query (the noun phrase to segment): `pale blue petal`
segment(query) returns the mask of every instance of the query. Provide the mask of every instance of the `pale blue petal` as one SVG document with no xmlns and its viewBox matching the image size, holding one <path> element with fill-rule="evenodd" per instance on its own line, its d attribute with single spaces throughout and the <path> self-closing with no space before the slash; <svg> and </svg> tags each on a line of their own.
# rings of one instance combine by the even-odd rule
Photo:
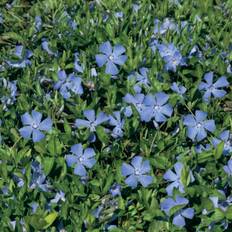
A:
<svg viewBox="0 0 232 232">
<path fill-rule="evenodd" d="M 134 173 L 134 169 L 131 165 L 124 163 L 123 163 L 121 168 L 121 172 L 123 176 L 127 176 L 133 174 Z"/>
<path fill-rule="evenodd" d="M 78 128 L 85 127 L 89 128 L 90 126 L 90 122 L 86 120 L 78 119 L 76 119 L 75 122 L 75 126 Z"/>
<path fill-rule="evenodd" d="M 86 148 L 83 155 L 85 158 L 91 158 L 95 156 L 95 151 L 91 148 Z"/>
<path fill-rule="evenodd" d="M 136 188 L 138 184 L 138 181 L 135 175 L 130 175 L 125 181 L 125 183 L 129 186 L 133 188 Z"/>
<path fill-rule="evenodd" d="M 207 134 L 204 128 L 202 127 L 197 130 L 197 134 L 196 138 L 198 142 L 202 140 L 207 137 Z"/>
<path fill-rule="evenodd" d="M 173 224 L 179 227 L 184 227 L 185 225 L 185 221 L 184 217 L 179 214 L 175 216 L 174 216 L 173 220 Z"/>
<path fill-rule="evenodd" d="M 138 177 L 138 181 L 143 185 L 141 186 L 146 187 L 152 183 L 153 179 L 153 177 L 148 175 L 141 175 L 139 176 Z"/>
<path fill-rule="evenodd" d="M 33 143 L 34 142 L 38 142 L 44 138 L 45 136 L 43 133 L 36 129 L 33 129 L 32 134 Z"/>
<path fill-rule="evenodd" d="M 163 176 L 164 179 L 170 181 L 175 181 L 179 178 L 178 177 L 174 172 L 169 169 Z"/>
<path fill-rule="evenodd" d="M 115 64 L 122 65 L 126 62 L 127 58 L 127 56 L 125 55 L 120 55 L 122 56 L 114 57 L 113 61 Z"/>
<path fill-rule="evenodd" d="M 214 84 L 214 87 L 217 88 L 225 87 L 229 86 L 229 82 L 228 82 L 226 77 L 224 76 L 220 77 Z"/>
<path fill-rule="evenodd" d="M 120 72 L 119 71 L 117 67 L 112 61 L 108 60 L 106 64 L 106 68 L 105 73 L 107 74 L 116 75 Z"/>
<path fill-rule="evenodd" d="M 110 56 L 112 53 L 112 47 L 109 41 L 102 43 L 99 48 L 100 52 L 101 52 L 107 55 L 108 56 Z"/>
<path fill-rule="evenodd" d="M 118 44 L 114 46 L 113 53 L 115 56 L 118 56 L 122 54 L 126 51 L 124 47 L 122 45 Z"/>
<path fill-rule="evenodd" d="M 213 81 L 213 72 L 209 72 L 205 74 L 204 77 L 204 78 L 209 85 L 211 85 Z"/>
<path fill-rule="evenodd" d="M 47 131 L 51 130 L 52 126 L 52 122 L 51 118 L 47 117 L 49 118 L 47 118 L 40 123 L 39 128 L 41 130 Z"/>
<path fill-rule="evenodd" d="M 192 127 L 196 125 L 196 123 L 195 118 L 191 115 L 190 114 L 185 116 L 184 117 L 183 124 L 187 126 L 191 126 Z"/>
<path fill-rule="evenodd" d="M 84 165 L 89 168 L 91 168 L 95 165 L 96 161 L 95 158 L 90 158 L 85 160 L 81 163 Z"/>
<path fill-rule="evenodd" d="M 160 92 L 155 94 L 155 98 L 157 99 L 157 104 L 161 106 L 165 104 L 168 100 L 169 96 L 163 92 Z"/>
<path fill-rule="evenodd" d="M 195 114 L 196 120 L 197 122 L 201 122 L 206 119 L 207 115 L 207 113 L 202 111 L 196 110 Z"/>
<path fill-rule="evenodd" d="M 188 127 L 187 130 L 187 136 L 194 141 L 194 140 L 196 136 L 198 131 L 197 130 L 195 127 Z"/>
<path fill-rule="evenodd" d="M 84 166 L 82 164 L 78 163 L 75 167 L 74 172 L 75 175 L 82 176 L 86 176 L 87 174 L 86 170 Z"/>
<path fill-rule="evenodd" d="M 41 121 L 42 117 L 42 114 L 39 112 L 32 110 L 32 117 L 36 124 L 39 125 Z"/>
<path fill-rule="evenodd" d="M 212 91 L 212 95 L 213 94 L 215 98 L 222 98 L 223 97 L 228 93 L 224 90 L 215 89 Z"/>
<path fill-rule="evenodd" d="M 105 64 L 107 60 L 107 56 L 102 54 L 99 54 L 95 56 L 97 65 L 100 67 L 101 67 Z"/>
<path fill-rule="evenodd" d="M 90 122 L 94 122 L 95 120 L 95 111 L 93 110 L 85 110 L 83 114 L 84 114 L 84 115 Z"/>
<path fill-rule="evenodd" d="M 71 152 L 79 157 L 82 156 L 83 152 L 83 149 L 82 144 L 78 143 L 80 144 L 76 144 L 71 147 Z"/>
<path fill-rule="evenodd" d="M 192 219 L 194 216 L 194 209 L 192 208 L 188 208 L 186 209 L 185 209 L 181 212 L 182 216 L 186 217 L 184 218 Z"/>
<path fill-rule="evenodd" d="M 134 168 L 140 169 L 142 164 L 142 159 L 144 159 L 140 156 L 136 156 L 132 159 L 131 164 L 132 164 Z"/>
<path fill-rule="evenodd" d="M 78 157 L 73 155 L 66 155 L 66 160 L 68 167 L 74 166 L 72 165 L 75 164 L 78 162 Z"/>
<path fill-rule="evenodd" d="M 204 121 L 203 125 L 205 129 L 206 129 L 211 132 L 215 131 L 216 127 L 215 125 L 215 121 L 213 120 L 207 120 L 205 121 Z"/>
<path fill-rule="evenodd" d="M 32 131 L 33 130 L 31 126 L 26 126 L 24 127 L 20 129 L 19 128 L 20 135 L 24 138 L 29 139 L 31 137 Z"/>
<path fill-rule="evenodd" d="M 95 124 L 98 125 L 99 125 L 109 120 L 109 117 L 103 112 L 99 112 L 95 121 Z"/>
<path fill-rule="evenodd" d="M 31 116 L 27 111 L 26 113 L 21 116 L 21 120 L 23 124 L 24 125 L 31 125 L 33 122 L 33 120 Z"/>
</svg>

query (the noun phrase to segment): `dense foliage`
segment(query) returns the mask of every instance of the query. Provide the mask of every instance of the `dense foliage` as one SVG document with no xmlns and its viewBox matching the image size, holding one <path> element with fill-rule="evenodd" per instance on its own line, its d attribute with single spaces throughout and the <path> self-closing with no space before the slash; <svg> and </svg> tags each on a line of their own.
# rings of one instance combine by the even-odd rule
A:
<svg viewBox="0 0 232 232">
<path fill-rule="evenodd" d="M 98 231 L 127 232 L 142 231 L 154 232 L 169 231 L 231 231 L 232 225 L 232 126 L 232 2 L 228 0 L 137 0 L 99 0 L 91 1 L 71 0 L 13 1 L 1 0 L 0 7 L 0 197 L 0 231 Z"/>
</svg>

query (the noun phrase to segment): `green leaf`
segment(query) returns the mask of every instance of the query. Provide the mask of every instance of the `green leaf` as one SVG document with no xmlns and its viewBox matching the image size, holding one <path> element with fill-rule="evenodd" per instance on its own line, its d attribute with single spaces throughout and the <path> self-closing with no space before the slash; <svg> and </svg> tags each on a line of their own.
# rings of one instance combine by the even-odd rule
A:
<svg viewBox="0 0 232 232">
<path fill-rule="evenodd" d="M 224 148 L 224 142 L 223 141 L 219 143 L 214 151 L 214 153 L 215 159 L 219 159 L 221 156 L 223 152 Z"/>
<path fill-rule="evenodd" d="M 43 229 L 45 229 L 49 227 L 51 224 L 52 226 L 53 221 L 54 222 L 58 215 L 56 212 L 53 212 L 51 213 L 45 217 L 45 220 L 47 224 Z"/>
<path fill-rule="evenodd" d="M 104 127 L 98 126 L 96 130 L 97 135 L 99 139 L 102 143 L 107 144 L 109 140 L 109 138 L 104 129 Z"/>
<path fill-rule="evenodd" d="M 226 211 L 225 215 L 228 220 L 232 220 L 232 206 L 229 206 Z"/>
<path fill-rule="evenodd" d="M 46 175 L 48 175 L 52 169 L 52 166 L 53 168 L 55 158 L 53 157 L 46 157 L 42 159 L 43 164 L 43 168 Z"/>
</svg>

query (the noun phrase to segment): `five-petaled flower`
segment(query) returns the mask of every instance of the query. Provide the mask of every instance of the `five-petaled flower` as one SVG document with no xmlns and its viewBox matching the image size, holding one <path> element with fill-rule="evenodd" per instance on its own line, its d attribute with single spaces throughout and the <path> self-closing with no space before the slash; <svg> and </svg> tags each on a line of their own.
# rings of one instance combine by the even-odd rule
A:
<svg viewBox="0 0 232 232">
<path fill-rule="evenodd" d="M 193 142 L 196 138 L 197 141 L 200 141 L 207 137 L 207 131 L 212 132 L 216 129 L 215 123 L 214 120 L 206 120 L 207 116 L 207 114 L 208 113 L 197 110 L 195 112 L 195 116 L 190 114 L 185 116 L 184 117 L 183 123 L 187 126 L 187 135 Z"/>
<path fill-rule="evenodd" d="M 120 111 L 116 111 L 112 113 L 114 114 L 112 115 L 110 115 L 109 118 L 109 124 L 112 126 L 114 126 L 114 128 L 111 134 L 113 138 L 118 138 L 123 136 L 123 128 L 125 120 L 120 118 L 122 117 L 121 116 Z"/>
<path fill-rule="evenodd" d="M 31 136 L 32 134 L 32 138 L 33 142 L 38 142 L 44 138 L 46 136 L 40 131 L 50 131 L 52 127 L 52 121 L 50 117 L 47 118 L 42 121 L 42 114 L 39 112 L 32 110 L 31 116 L 28 112 L 27 112 L 21 116 L 21 120 L 24 126 L 20 130 L 19 128 L 20 135 L 24 138 L 29 139 Z"/>
<path fill-rule="evenodd" d="M 126 55 L 122 55 L 124 54 L 126 50 L 125 49 L 122 45 L 119 44 L 115 45 L 112 49 L 112 47 L 109 41 L 108 41 L 101 44 L 99 49 L 102 54 L 97 54 L 96 57 L 96 61 L 98 66 L 101 67 L 105 64 L 106 64 L 105 74 L 117 75 L 119 72 L 117 65 L 122 65 L 126 62 L 127 58 L 127 56 Z"/>
<path fill-rule="evenodd" d="M 85 148 L 87 149 L 83 150 L 82 144 L 76 144 L 71 147 L 71 151 L 69 151 L 73 154 L 66 155 L 66 161 L 68 166 L 70 167 L 74 167 L 74 174 L 82 177 L 85 176 L 87 176 L 87 173 L 86 168 L 91 168 L 95 165 L 96 161 L 94 157 L 95 155 L 95 153 L 93 149 L 91 148 Z"/>
<path fill-rule="evenodd" d="M 224 76 L 220 77 L 214 84 L 213 81 L 213 72 L 209 72 L 205 74 L 204 77 L 205 82 L 201 82 L 198 87 L 200 91 L 204 91 L 203 99 L 205 102 L 209 102 L 212 95 L 215 97 L 213 98 L 221 98 L 225 96 L 226 95 L 226 91 L 220 88 L 227 87 L 229 84 L 226 77 Z"/>
<path fill-rule="evenodd" d="M 96 115 L 94 110 L 85 110 L 83 113 L 87 120 L 81 119 L 76 119 L 75 124 L 76 127 L 79 128 L 89 128 L 91 132 L 92 132 L 96 131 L 96 127 L 101 124 L 109 120 L 109 117 L 105 114 L 106 113 L 100 112 Z"/>
<path fill-rule="evenodd" d="M 162 92 L 159 92 L 154 95 L 148 95 L 145 97 L 144 104 L 149 108 L 150 114 L 150 118 L 154 118 L 156 122 L 164 122 L 168 119 L 166 118 L 169 117 L 172 115 L 173 109 L 171 105 L 167 103 L 169 96 L 166 94 Z"/>
<path fill-rule="evenodd" d="M 132 159 L 131 163 L 132 165 L 126 164 L 128 163 L 123 163 L 121 168 L 121 172 L 124 177 L 126 177 L 125 182 L 127 185 L 133 188 L 136 188 L 138 184 L 138 182 L 142 184 L 143 187 L 146 187 L 152 183 L 153 179 L 153 177 L 147 174 L 150 172 L 150 165 L 148 160 L 143 161 L 143 158 L 140 156 L 136 156 Z"/>
<path fill-rule="evenodd" d="M 183 227 L 186 225 L 185 218 L 192 219 L 194 216 L 194 209 L 192 208 L 188 208 L 182 209 L 189 203 L 188 199 L 185 198 L 177 195 L 175 199 L 169 198 L 165 199 L 162 203 L 161 201 L 161 210 L 165 212 L 169 217 L 170 213 L 170 210 L 175 207 L 178 206 L 182 206 L 182 208 L 175 213 L 173 219 L 173 224 L 179 227 Z"/>
<path fill-rule="evenodd" d="M 173 192 L 174 188 L 178 188 L 181 193 L 184 193 L 184 186 L 181 180 L 181 176 L 183 167 L 184 167 L 182 163 L 178 162 L 174 165 L 175 174 L 170 168 L 164 175 L 163 178 L 168 181 L 173 183 L 169 184 L 166 189 L 167 193 L 169 196 L 173 195 Z M 190 174 L 190 181 L 193 182 L 194 180 L 194 178 L 191 171 L 190 170 L 189 176 Z"/>
</svg>

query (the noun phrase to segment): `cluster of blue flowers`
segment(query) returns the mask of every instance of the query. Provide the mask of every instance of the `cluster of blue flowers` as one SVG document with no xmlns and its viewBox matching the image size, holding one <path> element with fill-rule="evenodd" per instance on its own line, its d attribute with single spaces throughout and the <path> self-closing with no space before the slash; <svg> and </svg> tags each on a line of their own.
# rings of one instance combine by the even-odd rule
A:
<svg viewBox="0 0 232 232">
<path fill-rule="evenodd" d="M 199 34 L 203 39 L 197 42 L 198 31 L 205 29 L 200 23 L 202 17 L 194 14 L 194 19 L 178 22 L 170 17 L 162 19 L 156 18 L 151 28 L 142 28 L 135 36 L 133 27 L 138 27 L 138 15 L 144 8 L 143 4 L 132 4 L 131 9 L 133 17 L 127 16 L 124 11 L 106 12 L 97 18 L 92 17 L 86 23 L 85 18 L 100 8 L 100 2 L 87 4 L 89 12 L 75 13 L 79 8 L 70 9 L 65 7 L 52 15 L 52 20 L 41 15 L 34 15 L 33 24 L 28 33 L 33 35 L 30 43 L 19 41 L 13 51 L 7 50 L 0 68 L 0 163 L 0 187 L 2 194 L 0 200 L 7 198 L 6 207 L 12 205 L 10 194 L 18 203 L 24 196 L 29 217 L 17 216 L 19 210 L 14 209 L 6 224 L 15 230 L 20 226 L 25 231 L 32 227 L 37 231 L 45 229 L 52 225 L 59 231 L 73 230 L 68 224 L 76 225 L 89 231 L 99 228 L 106 231 L 114 230 L 118 225 L 127 230 L 156 231 L 153 224 L 159 224 L 174 231 L 177 227 L 187 231 L 221 231 L 231 228 L 232 212 L 232 154 L 231 111 L 231 51 L 218 54 L 217 48 L 212 48 L 213 39 Z M 96 39 L 102 29 L 98 22 L 106 25 L 104 35 Z M 123 33 L 121 27 L 127 30 L 124 20 L 128 20 L 129 36 Z M 55 32 L 51 29 L 60 19 L 61 23 Z M 133 223 L 125 222 L 125 217 L 135 217 Z M 170 1 L 175 7 L 181 6 L 180 1 Z M 5 19 L 0 13 L 0 31 Z M 221 66 L 217 68 L 215 64 L 219 59 Z M 43 217 L 39 223 L 35 225 L 38 217 Z M 85 32 L 85 27 L 84 21 L 90 28 Z M 189 40 L 189 46 L 182 43 Z M 19 194 L 11 194 L 18 189 Z M 28 190 L 32 196 L 26 196 Z M 80 223 L 74 217 L 80 217 Z M 59 217 L 59 222 L 52 224 Z M 6 9 L 14 7 L 13 3 Z M 141 222 L 141 226 L 133 225 Z M 140 57 L 140 49 L 143 53 Z"/>
</svg>

